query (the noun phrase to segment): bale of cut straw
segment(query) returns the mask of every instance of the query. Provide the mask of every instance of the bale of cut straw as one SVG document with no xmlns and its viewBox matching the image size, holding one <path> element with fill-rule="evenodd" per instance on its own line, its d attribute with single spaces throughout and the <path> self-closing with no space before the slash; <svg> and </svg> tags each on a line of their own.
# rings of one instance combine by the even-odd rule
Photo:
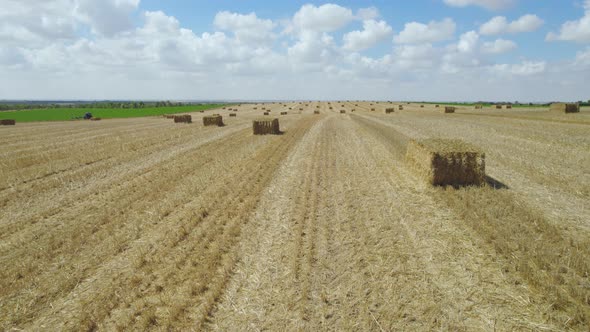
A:
<svg viewBox="0 0 590 332">
<path fill-rule="evenodd" d="M 437 104 L 436 106 L 435 104 L 435 108 L 439 108 L 441 106 Z"/>
<path fill-rule="evenodd" d="M 16 124 L 16 120 L 12 119 L 4 119 L 0 120 L 0 125 L 4 125 L 6 126 L 10 125 L 14 125 Z"/>
<path fill-rule="evenodd" d="M 468 143 L 454 139 L 427 139 L 419 141 L 412 140 L 407 147 L 406 160 L 413 168 L 418 175 L 431 185 L 441 186 L 450 185 L 454 186 L 481 185 L 485 183 L 485 153 L 478 148 Z"/>
<path fill-rule="evenodd" d="M 393 112 L 395 111 L 394 108 L 386 108 L 385 110 L 385 114 L 395 113 Z"/>
<path fill-rule="evenodd" d="M 377 110 L 374 108 L 369 109 L 372 111 L 373 111 Z"/>
<path fill-rule="evenodd" d="M 340 110 L 340 114 L 345 114 L 346 112 L 346 110 Z"/>
<path fill-rule="evenodd" d="M 506 105 L 506 109 L 512 109 L 512 105 Z"/>
<path fill-rule="evenodd" d="M 238 115 L 235 113 L 231 113 L 230 112 L 229 117 L 235 117 Z"/>
<path fill-rule="evenodd" d="M 403 108 L 404 110 L 403 105 L 399 105 L 398 108 L 399 110 L 403 110 Z"/>
<path fill-rule="evenodd" d="M 502 105 L 496 105 L 495 108 L 498 109 L 502 109 Z"/>
<path fill-rule="evenodd" d="M 455 113 L 456 108 L 451 106 L 447 106 L 445 107 L 443 112 L 446 113 Z"/>
<path fill-rule="evenodd" d="M 579 113 L 580 109 L 579 104 L 575 103 L 554 103 L 550 105 L 550 110 L 551 112 L 562 113 Z"/>
<path fill-rule="evenodd" d="M 267 116 L 265 115 L 270 115 L 270 113 L 268 112 L 263 112 L 263 115 Z"/>
<path fill-rule="evenodd" d="M 175 115 L 174 118 L 174 123 L 192 123 L 192 116 L 190 115 Z"/>
<path fill-rule="evenodd" d="M 286 115 L 289 113 L 285 111 L 286 112 L 281 112 L 280 115 Z"/>
<path fill-rule="evenodd" d="M 220 127 L 224 126 L 223 119 L 222 121 L 222 116 L 218 114 L 214 114 L 212 115 L 203 117 L 203 125 L 206 126 L 216 126 Z"/>
<path fill-rule="evenodd" d="M 319 110 L 315 110 L 314 113 L 315 114 L 320 114 L 320 111 Z"/>
<path fill-rule="evenodd" d="M 253 121 L 253 134 L 256 135 L 268 135 L 266 134 L 276 135 L 280 134 L 279 119 L 275 118 L 273 119 L 259 119 Z"/>
</svg>

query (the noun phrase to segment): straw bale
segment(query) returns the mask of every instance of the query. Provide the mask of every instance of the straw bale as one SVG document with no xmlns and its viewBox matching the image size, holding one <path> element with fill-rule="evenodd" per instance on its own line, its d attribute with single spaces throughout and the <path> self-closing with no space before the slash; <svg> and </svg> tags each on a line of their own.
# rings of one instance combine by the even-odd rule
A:
<svg viewBox="0 0 590 332">
<path fill-rule="evenodd" d="M 285 111 L 283 112 L 281 112 L 280 115 L 286 115 L 289 113 Z"/>
<path fill-rule="evenodd" d="M 394 108 L 386 108 L 385 110 L 385 114 L 395 113 L 393 112 L 395 111 Z"/>
<path fill-rule="evenodd" d="M 579 104 L 573 103 L 552 103 L 550 109 L 551 112 L 566 113 L 579 113 L 580 109 Z"/>
<path fill-rule="evenodd" d="M 235 117 L 238 115 L 235 113 L 231 113 L 230 112 L 229 117 Z"/>
<path fill-rule="evenodd" d="M 223 120 L 221 115 L 217 114 L 213 114 L 213 115 L 203 117 L 203 125 L 206 126 L 217 126 L 221 127 L 224 126 Z"/>
<path fill-rule="evenodd" d="M 270 113 L 268 112 L 264 112 L 263 115 L 270 115 Z"/>
<path fill-rule="evenodd" d="M 346 112 L 346 110 L 340 110 L 341 115 L 342 114 L 345 114 Z"/>
<path fill-rule="evenodd" d="M 17 122 L 13 119 L 3 119 L 1 120 L 0 121 L 0 125 L 15 125 L 16 123 Z"/>
<path fill-rule="evenodd" d="M 403 105 L 399 105 L 398 109 L 401 110 L 403 110 Z"/>
<path fill-rule="evenodd" d="M 508 109 L 512 109 L 512 105 L 506 105 L 507 110 Z"/>
<path fill-rule="evenodd" d="M 496 105 L 495 108 L 498 109 L 502 109 L 502 105 Z"/>
<path fill-rule="evenodd" d="M 314 113 L 315 114 L 320 114 L 320 111 L 319 110 L 315 110 Z"/>
<path fill-rule="evenodd" d="M 408 145 L 406 156 L 406 160 L 413 168 L 416 174 L 432 185 L 441 186 L 450 185 L 454 186 L 477 185 L 481 185 L 485 183 L 485 153 L 478 148 L 470 144 L 460 140 L 454 139 L 426 139 L 421 141 L 412 140 Z"/>
<path fill-rule="evenodd" d="M 456 108 L 451 106 L 447 106 L 445 107 L 443 112 L 446 113 L 455 113 Z"/>
<path fill-rule="evenodd" d="M 265 135 L 269 134 L 276 135 L 280 134 L 279 120 L 277 117 L 272 119 L 259 119 L 253 121 L 253 131 L 254 135 Z"/>
<path fill-rule="evenodd" d="M 177 123 L 192 123 L 192 116 L 190 115 L 175 115 L 174 118 L 174 122 Z"/>
</svg>

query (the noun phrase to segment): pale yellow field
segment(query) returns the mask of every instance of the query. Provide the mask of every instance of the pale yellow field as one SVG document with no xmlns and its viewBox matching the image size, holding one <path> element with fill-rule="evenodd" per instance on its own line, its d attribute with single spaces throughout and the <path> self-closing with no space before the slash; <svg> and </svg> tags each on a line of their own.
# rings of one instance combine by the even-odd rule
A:
<svg viewBox="0 0 590 332">
<path fill-rule="evenodd" d="M 404 104 L 405 110 L 385 115 L 387 103 L 349 102 L 242 105 L 234 118 L 221 109 L 226 127 L 202 127 L 200 113 L 193 114 L 193 124 L 174 124 L 171 119 L 154 118 L 21 124 L 0 130 L 0 330 L 68 331 L 93 330 L 350 331 L 450 330 L 455 331 L 587 331 L 590 321 L 590 109 L 577 114 L 554 114 L 542 109 L 507 110 L 459 108 L 455 114 L 443 114 L 432 105 Z M 489 186 L 453 189 L 427 186 L 404 160 L 406 146 L 411 138 L 461 138 L 485 150 Z M 252 119 L 262 117 L 262 106 L 279 118 L 283 136 L 252 136 Z"/>
</svg>

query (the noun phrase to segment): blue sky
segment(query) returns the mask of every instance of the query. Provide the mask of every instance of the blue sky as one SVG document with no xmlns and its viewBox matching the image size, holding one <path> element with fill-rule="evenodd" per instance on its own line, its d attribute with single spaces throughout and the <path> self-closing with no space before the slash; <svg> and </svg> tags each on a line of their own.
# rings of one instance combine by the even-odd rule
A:
<svg viewBox="0 0 590 332">
<path fill-rule="evenodd" d="M 11 79 L 0 82 L 0 98 L 51 99 L 73 98 L 80 99 L 126 98 L 143 99 L 376 99 L 456 100 L 574 100 L 590 98 L 585 88 L 590 74 L 590 0 L 427 0 L 405 1 L 261 1 L 49 0 L 39 4 L 18 0 L 2 0 L 0 4 L 0 75 Z"/>
</svg>

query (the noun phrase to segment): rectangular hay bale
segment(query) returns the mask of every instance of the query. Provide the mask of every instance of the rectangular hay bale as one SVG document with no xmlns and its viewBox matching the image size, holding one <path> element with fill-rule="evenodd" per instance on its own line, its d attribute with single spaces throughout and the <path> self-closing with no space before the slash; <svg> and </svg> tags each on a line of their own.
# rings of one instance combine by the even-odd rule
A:
<svg viewBox="0 0 590 332">
<path fill-rule="evenodd" d="M 0 125 L 6 125 L 4 126 L 11 125 L 15 125 L 16 123 L 17 122 L 13 119 L 4 119 L 0 120 Z"/>
<path fill-rule="evenodd" d="M 449 185 L 454 186 L 481 185 L 485 183 L 485 153 L 478 148 L 470 144 L 460 140 L 454 139 L 427 139 L 419 141 L 413 140 L 408 144 L 406 155 L 407 162 L 412 165 L 418 176 L 426 180 L 430 185 L 441 186 Z"/>
<path fill-rule="evenodd" d="M 289 113 L 287 112 L 281 112 L 280 115 L 286 115 Z"/>
<path fill-rule="evenodd" d="M 575 103 L 552 103 L 550 107 L 550 111 L 552 112 L 565 113 L 579 113 L 580 109 L 579 104 Z"/>
<path fill-rule="evenodd" d="M 259 119 L 253 121 L 253 135 L 276 135 L 280 134 L 279 120 L 277 117 L 272 119 Z"/>
<path fill-rule="evenodd" d="M 213 114 L 213 115 L 203 117 L 203 125 L 206 126 L 216 126 L 220 127 L 224 126 L 223 120 L 221 115 L 217 114 Z"/>
<path fill-rule="evenodd" d="M 231 113 L 230 112 L 229 117 L 235 117 L 238 115 L 235 113 Z"/>
<path fill-rule="evenodd" d="M 446 106 L 448 107 L 445 107 L 443 112 L 446 113 L 455 113 L 456 108 L 451 106 Z"/>
<path fill-rule="evenodd" d="M 192 116 L 190 115 L 175 115 L 174 118 L 174 123 L 192 123 Z"/>
<path fill-rule="evenodd" d="M 394 108 L 386 108 L 385 110 L 385 114 L 395 113 L 393 112 L 395 111 Z"/>
</svg>

